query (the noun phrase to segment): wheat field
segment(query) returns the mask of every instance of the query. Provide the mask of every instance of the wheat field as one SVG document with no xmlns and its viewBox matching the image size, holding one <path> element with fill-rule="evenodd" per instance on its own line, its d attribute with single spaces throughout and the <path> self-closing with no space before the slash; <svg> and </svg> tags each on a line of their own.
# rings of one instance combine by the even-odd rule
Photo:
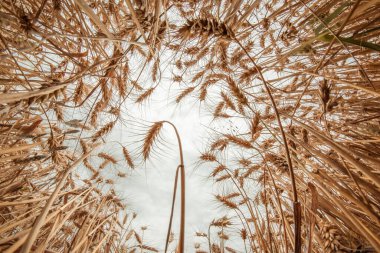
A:
<svg viewBox="0 0 380 253">
<path fill-rule="evenodd" d="M 380 252 L 380 0 L 203 0 L 1 0 L 0 9 L 0 252 L 10 253 L 44 252 L 48 253 L 85 252 L 208 252 L 212 253 L 257 252 Z M 147 108 L 159 89 L 170 90 L 174 87 L 175 95 L 168 97 L 168 102 L 177 105 L 195 104 L 200 112 L 211 115 L 210 126 L 230 124 L 235 131 L 212 131 L 207 135 L 197 162 L 207 172 L 209 181 L 223 189 L 214 196 L 225 212 L 217 211 L 207 230 L 192 234 L 197 243 L 190 245 L 186 242 L 186 187 L 186 154 L 180 129 L 168 119 L 146 123 L 130 114 L 132 105 Z M 164 129 L 170 130 L 176 142 L 170 144 L 178 158 L 175 176 L 171 209 L 166 239 L 159 247 L 153 247 L 143 235 L 146 228 L 137 229 L 134 224 L 137 215 L 114 190 L 115 178 L 125 178 L 129 171 L 141 170 L 152 157 L 168 156 L 160 147 L 165 144 Z M 135 126 L 139 130 L 126 140 L 110 140 L 111 133 L 122 125 Z M 101 147 L 113 142 L 111 152 L 104 152 Z M 179 221 L 178 234 L 172 234 L 175 219 Z M 232 240 L 239 248 L 231 247 Z"/>
</svg>

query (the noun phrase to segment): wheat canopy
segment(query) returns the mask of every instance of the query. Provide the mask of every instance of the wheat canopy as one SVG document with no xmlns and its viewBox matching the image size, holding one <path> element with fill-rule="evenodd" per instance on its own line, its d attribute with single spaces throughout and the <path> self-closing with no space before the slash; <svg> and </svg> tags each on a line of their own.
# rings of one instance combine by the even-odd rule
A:
<svg viewBox="0 0 380 253">
<path fill-rule="evenodd" d="M 49 252 L 209 252 L 213 253 L 238 252 L 380 252 L 380 2 L 376 0 L 206 0 L 202 1 L 184 0 L 1 0 L 0 5 L 0 251 L 8 253 Z M 185 218 L 185 210 L 192 202 L 185 203 L 185 177 L 190 169 L 183 139 L 195 136 L 181 136 L 181 130 L 167 119 L 147 123 L 139 110 L 153 108 L 151 101 L 159 97 L 173 107 L 191 106 L 194 114 L 207 114 L 211 120 L 207 126 L 196 126 L 207 130 L 197 161 L 191 161 L 204 171 L 216 189 L 213 200 L 218 206 L 204 231 L 192 233 L 194 246 L 187 242 L 191 228 Z M 117 190 L 116 184 L 130 175 L 143 170 L 152 159 L 161 162 L 172 157 L 179 166 L 170 169 L 175 176 L 167 240 L 157 247 L 146 239 L 147 227 L 135 225 L 138 215 Z M 175 234 L 171 219 L 180 219 L 180 232 Z M 122 131 L 129 137 L 124 139 L 114 138 L 115 131 Z M 181 199 L 181 212 L 174 212 L 176 199 Z M 177 138 L 175 144 L 167 144 L 166 134 Z M 178 178 L 181 186 L 180 194 L 176 195 Z M 165 145 L 173 149 L 165 153 Z"/>
</svg>

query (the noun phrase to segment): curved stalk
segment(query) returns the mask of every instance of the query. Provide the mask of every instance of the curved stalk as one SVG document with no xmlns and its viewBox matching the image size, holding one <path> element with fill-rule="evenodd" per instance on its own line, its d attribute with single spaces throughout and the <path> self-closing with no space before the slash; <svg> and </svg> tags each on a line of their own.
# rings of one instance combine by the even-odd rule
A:
<svg viewBox="0 0 380 253">
<path fill-rule="evenodd" d="M 180 218 L 180 225 L 179 246 L 179 251 L 180 253 L 184 253 L 184 244 L 185 222 L 185 179 L 184 162 L 182 146 L 181 139 L 178 131 L 175 125 L 172 123 L 168 121 L 162 121 L 163 123 L 167 123 L 172 126 L 175 132 L 178 143 L 179 150 L 180 156 L 180 163 L 177 168 L 176 178 L 175 185 L 175 189 L 176 189 L 177 180 L 178 174 L 178 169 L 180 170 L 181 190 L 181 202 L 180 206 L 181 211 Z M 170 235 L 171 222 L 173 214 L 174 209 L 174 205 L 176 190 L 175 191 L 174 189 L 172 208 L 171 212 L 171 216 L 168 233 L 167 240 L 167 242 L 165 246 L 165 252 L 167 252 L 168 239 L 169 233 Z"/>
</svg>

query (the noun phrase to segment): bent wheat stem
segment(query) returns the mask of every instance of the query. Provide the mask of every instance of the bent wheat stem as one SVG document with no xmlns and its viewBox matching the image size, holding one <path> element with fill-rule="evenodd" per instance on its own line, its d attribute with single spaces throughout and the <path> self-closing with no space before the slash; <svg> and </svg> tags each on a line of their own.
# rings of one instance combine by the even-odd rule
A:
<svg viewBox="0 0 380 253">
<path fill-rule="evenodd" d="M 279 112 L 278 111 L 277 106 L 269 87 L 262 73 L 260 68 L 249 54 L 245 48 L 240 42 L 239 40 L 235 38 L 236 43 L 239 45 L 254 65 L 256 70 L 260 76 L 273 107 L 280 130 L 281 134 L 284 144 L 287 161 L 289 168 L 291 180 L 293 195 L 293 212 L 295 223 L 294 232 L 295 230 L 295 253 L 300 253 L 301 251 L 301 207 L 298 198 L 294 171 L 291 159 L 288 145 L 287 140 L 282 124 Z"/>
</svg>

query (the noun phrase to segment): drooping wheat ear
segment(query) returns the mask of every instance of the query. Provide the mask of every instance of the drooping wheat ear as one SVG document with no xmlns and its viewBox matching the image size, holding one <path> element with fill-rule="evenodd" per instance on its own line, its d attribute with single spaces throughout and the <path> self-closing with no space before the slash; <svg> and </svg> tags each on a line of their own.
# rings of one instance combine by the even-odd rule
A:
<svg viewBox="0 0 380 253">
<path fill-rule="evenodd" d="M 207 95 L 207 89 L 205 88 L 201 88 L 199 96 L 199 99 L 201 102 L 205 100 Z"/>
<path fill-rule="evenodd" d="M 132 230 L 131 229 L 125 237 L 125 241 L 127 241 L 132 238 L 133 234 L 134 236 L 134 231 Z"/>
<path fill-rule="evenodd" d="M 319 98 L 322 104 L 323 113 L 326 113 L 328 109 L 328 106 L 327 106 L 330 99 L 331 87 L 332 86 L 328 85 L 328 81 L 327 80 L 323 80 L 323 81 L 319 83 L 319 88 L 318 92 Z"/>
<path fill-rule="evenodd" d="M 204 161 L 212 162 L 217 160 L 215 155 L 210 152 L 206 152 L 202 154 L 201 154 L 200 158 L 203 162 Z"/>
<path fill-rule="evenodd" d="M 146 245 L 141 245 L 140 248 L 146 250 L 153 252 L 159 252 L 156 248 Z"/>
<path fill-rule="evenodd" d="M 236 99 L 240 105 L 246 105 L 248 104 L 248 100 L 242 91 L 234 81 L 231 77 L 227 77 L 227 82 L 231 91 L 233 95 Z"/>
<path fill-rule="evenodd" d="M 156 82 L 157 80 L 159 70 L 160 64 L 160 62 L 158 58 L 154 63 L 153 65 L 152 72 L 152 78 L 153 82 Z"/>
<path fill-rule="evenodd" d="M 121 76 L 120 75 L 117 79 L 117 83 L 116 81 L 118 91 L 120 96 L 120 97 L 125 98 L 125 97 L 127 94 L 126 83 L 125 79 Z"/>
<path fill-rule="evenodd" d="M 225 248 L 228 252 L 232 253 L 236 253 L 239 252 L 234 249 L 230 247 L 226 246 Z"/>
<path fill-rule="evenodd" d="M 135 231 L 134 230 L 134 235 L 137 242 L 141 245 L 142 244 L 142 240 L 139 234 Z"/>
<path fill-rule="evenodd" d="M 184 51 L 184 53 L 190 55 L 194 55 L 198 54 L 200 49 L 202 49 L 198 46 L 193 46 L 186 48 Z"/>
<path fill-rule="evenodd" d="M 224 108 L 224 102 L 222 101 L 218 103 L 214 110 L 213 114 L 214 118 L 216 118 L 221 117 L 223 108 Z"/>
<path fill-rule="evenodd" d="M 110 132 L 114 126 L 116 122 L 117 121 L 112 121 L 114 122 L 111 122 L 107 124 L 98 131 L 93 135 L 92 140 L 94 142 L 99 138 Z"/>
<path fill-rule="evenodd" d="M 103 159 L 111 162 L 111 163 L 116 164 L 117 162 L 117 160 L 113 157 L 110 155 L 103 152 L 102 152 L 98 154 L 98 157 L 103 158 Z"/>
<path fill-rule="evenodd" d="M 96 173 L 97 172 L 95 168 L 91 165 L 88 159 L 84 159 L 83 163 L 85 167 L 91 171 L 92 173 Z M 84 153 L 86 153 L 85 151 Z"/>
<path fill-rule="evenodd" d="M 195 74 L 191 80 L 191 83 L 195 83 L 197 81 L 202 77 L 204 76 L 206 71 L 205 70 L 201 70 L 203 71 L 200 71 L 196 74 Z"/>
<path fill-rule="evenodd" d="M 164 122 L 160 121 L 153 124 L 153 125 L 148 132 L 144 140 L 143 149 L 143 156 L 144 160 L 146 160 L 148 159 L 153 145 L 158 136 L 160 131 L 162 127 Z"/>
<path fill-rule="evenodd" d="M 239 192 L 233 192 L 229 194 L 224 196 L 223 197 L 227 199 L 235 198 L 241 195 Z"/>
<path fill-rule="evenodd" d="M 221 182 L 226 180 L 232 177 L 231 176 L 230 174 L 225 174 L 227 175 L 224 175 L 215 179 L 216 182 Z"/>
<path fill-rule="evenodd" d="M 128 175 L 126 173 L 118 172 L 117 176 L 121 178 L 124 178 Z"/>
<path fill-rule="evenodd" d="M 135 166 L 133 162 L 132 158 L 128 150 L 126 149 L 128 148 L 123 147 L 123 154 L 126 161 L 128 165 L 132 170 L 133 168 L 134 170 Z"/>
<path fill-rule="evenodd" d="M 228 144 L 228 140 L 224 139 L 225 138 L 221 138 L 213 142 L 210 146 L 210 148 L 212 151 L 217 150 L 221 151 L 225 149 L 226 148 Z"/>
<path fill-rule="evenodd" d="M 136 99 L 136 103 L 140 103 L 144 101 L 153 93 L 154 89 L 155 88 L 151 88 L 149 89 L 142 94 Z"/>
<path fill-rule="evenodd" d="M 224 101 L 226 106 L 233 110 L 236 110 L 236 108 L 232 101 L 228 96 L 228 95 L 223 92 L 221 92 L 221 97 L 222 95 L 223 101 Z"/>
<path fill-rule="evenodd" d="M 247 238 L 247 233 L 246 229 L 242 228 L 244 229 L 241 229 L 240 234 L 241 238 L 244 240 L 248 239 Z"/>
<path fill-rule="evenodd" d="M 195 236 L 200 237 L 207 237 L 207 234 L 203 232 L 197 232 L 196 231 Z"/>
<path fill-rule="evenodd" d="M 340 252 L 342 244 L 343 238 L 344 238 L 342 234 L 342 233 L 337 226 L 329 225 L 331 224 L 326 223 L 325 225 L 324 223 L 320 232 L 321 236 L 324 240 L 324 245 L 325 252 L 329 253 L 336 252 Z"/>
<path fill-rule="evenodd" d="M 80 104 L 85 91 L 85 85 L 82 79 L 81 81 L 80 79 L 79 83 L 76 88 L 74 94 L 73 100 L 76 105 Z"/>
<path fill-rule="evenodd" d="M 236 204 L 227 198 L 223 196 L 219 195 L 216 195 L 216 199 L 221 202 L 221 203 L 227 207 L 232 209 L 236 209 L 238 207 L 237 204 Z"/>
<path fill-rule="evenodd" d="M 273 153 L 267 153 L 265 156 L 265 160 L 269 162 L 270 162 L 282 172 L 287 172 L 289 169 L 289 167 L 285 159 L 284 158 Z"/>
<path fill-rule="evenodd" d="M 242 158 L 238 160 L 238 163 L 244 167 L 247 167 L 252 164 L 252 161 L 248 159 L 244 158 Z"/>
<path fill-rule="evenodd" d="M 258 171 L 258 169 L 261 167 L 257 165 L 252 165 L 254 166 L 250 166 L 242 175 L 243 178 L 246 178 L 250 176 L 253 172 Z"/>
<path fill-rule="evenodd" d="M 197 18 L 199 19 L 188 20 L 187 24 L 186 24 L 179 29 L 177 33 L 177 37 L 184 40 L 190 39 L 196 36 L 203 36 L 201 35 L 219 37 L 224 39 L 231 40 L 234 36 L 234 35 L 230 27 L 229 27 L 224 23 L 219 21 L 214 18 Z"/>
<path fill-rule="evenodd" d="M 227 169 L 227 167 L 225 165 L 221 164 L 215 168 L 211 173 L 211 176 L 214 177 L 216 176 L 221 172 Z"/>
<path fill-rule="evenodd" d="M 257 137 L 256 133 L 257 134 L 259 130 L 260 114 L 258 113 L 256 113 L 254 118 L 252 119 L 251 126 L 251 139 L 254 140 L 257 138 L 256 135 Z"/>
<path fill-rule="evenodd" d="M 100 170 L 104 169 L 107 165 L 111 163 L 109 160 L 104 160 L 99 166 L 99 170 Z"/>
<path fill-rule="evenodd" d="M 225 233 L 223 231 L 219 231 L 218 233 L 218 237 L 223 240 L 229 240 L 229 236 Z"/>
<path fill-rule="evenodd" d="M 176 99 L 176 103 L 178 103 L 185 97 L 191 93 L 195 88 L 196 87 L 190 87 L 186 89 L 181 92 L 180 94 Z"/>
<path fill-rule="evenodd" d="M 221 253 L 222 252 L 220 248 L 217 244 L 213 243 L 211 248 L 211 252 L 214 253 Z"/>
<path fill-rule="evenodd" d="M 232 225 L 231 219 L 226 216 L 223 217 L 212 221 L 211 225 L 217 227 L 227 227 Z"/>
<path fill-rule="evenodd" d="M 257 67 L 259 68 L 251 68 L 246 70 L 240 75 L 239 80 L 240 83 L 243 83 L 247 82 L 247 83 L 251 81 L 254 75 L 256 75 L 258 73 L 258 69 L 262 70 L 261 69 L 261 67 Z"/>
<path fill-rule="evenodd" d="M 309 141 L 308 135 L 308 131 L 307 130 L 303 128 L 301 132 L 302 134 L 302 140 L 306 143 L 310 142 Z"/>
<path fill-rule="evenodd" d="M 248 149 L 253 147 L 251 143 L 250 142 L 246 140 L 233 135 L 231 135 L 229 134 L 224 136 L 231 142 L 237 145 Z"/>
</svg>

